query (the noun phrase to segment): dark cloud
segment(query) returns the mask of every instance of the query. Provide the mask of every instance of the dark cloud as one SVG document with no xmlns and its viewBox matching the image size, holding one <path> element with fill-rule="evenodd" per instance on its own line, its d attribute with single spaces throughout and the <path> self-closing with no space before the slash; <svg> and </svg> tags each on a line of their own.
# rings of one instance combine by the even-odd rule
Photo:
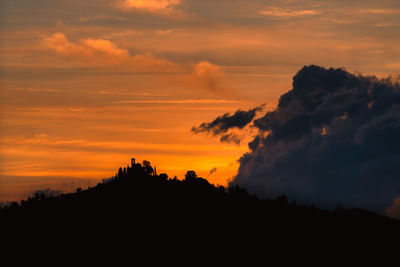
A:
<svg viewBox="0 0 400 267">
<path fill-rule="evenodd" d="M 385 209 L 386 214 L 391 217 L 394 218 L 400 219 L 400 196 L 398 196 L 393 199 L 393 205 L 390 206 Z"/>
<path fill-rule="evenodd" d="M 252 122 L 255 117 L 257 112 L 263 109 L 264 105 L 245 111 L 238 109 L 232 116 L 228 113 L 218 117 L 211 122 L 205 122 L 197 127 L 192 127 L 191 131 L 195 133 L 206 132 L 210 133 L 214 135 L 218 135 L 225 134 L 229 130 L 233 128 L 243 129 L 246 126 Z M 229 137 L 224 137 L 224 139 L 229 139 Z"/>
<path fill-rule="evenodd" d="M 277 108 L 254 121 L 254 125 L 260 132 L 249 145 L 250 152 L 242 156 L 238 173 L 233 182 L 244 186 L 253 193 L 269 197 L 285 194 L 292 200 L 317 203 L 323 207 L 336 207 L 339 203 L 345 207 L 359 207 L 381 212 L 393 203 L 393 199 L 400 191 L 400 85 L 389 78 L 385 79 L 352 74 L 342 69 L 327 69 L 314 65 L 304 67 L 293 77 L 293 89 L 282 95 Z M 214 122 L 199 128 L 213 129 Z"/>
<path fill-rule="evenodd" d="M 217 171 L 217 168 L 215 167 L 211 169 L 208 175 L 209 176 L 210 176 Z"/>
<path fill-rule="evenodd" d="M 234 143 L 238 145 L 239 145 L 243 138 L 243 136 L 239 136 L 238 134 L 234 133 L 230 133 L 228 134 L 223 134 L 220 138 L 220 142 L 225 143 Z"/>
</svg>

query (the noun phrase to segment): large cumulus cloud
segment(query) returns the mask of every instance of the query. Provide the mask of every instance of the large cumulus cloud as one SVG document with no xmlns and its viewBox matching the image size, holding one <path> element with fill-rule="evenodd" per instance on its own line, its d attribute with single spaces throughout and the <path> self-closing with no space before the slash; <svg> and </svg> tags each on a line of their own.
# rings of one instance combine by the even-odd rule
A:
<svg viewBox="0 0 400 267">
<path fill-rule="evenodd" d="M 282 95 L 277 108 L 254 121 L 254 125 L 260 132 L 249 145 L 250 152 L 242 156 L 238 173 L 233 182 L 243 186 L 253 193 L 268 197 L 285 194 L 291 199 L 306 203 L 316 203 L 322 207 L 334 207 L 340 204 L 345 207 L 360 207 L 383 213 L 385 208 L 393 204 L 393 200 L 400 192 L 400 85 L 389 78 L 383 79 L 352 74 L 342 69 L 327 69 L 313 65 L 304 67 L 293 77 L 293 89 Z"/>
</svg>

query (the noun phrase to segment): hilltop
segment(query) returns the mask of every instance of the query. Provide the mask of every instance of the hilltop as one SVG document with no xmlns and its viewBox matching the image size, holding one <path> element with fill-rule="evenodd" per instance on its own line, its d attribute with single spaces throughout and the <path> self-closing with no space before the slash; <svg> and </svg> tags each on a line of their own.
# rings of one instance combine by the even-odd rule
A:
<svg viewBox="0 0 400 267">
<path fill-rule="evenodd" d="M 106 227 L 111 224 L 132 229 L 171 229 L 177 230 L 191 228 L 218 229 L 233 228 L 237 231 L 259 231 L 259 235 L 264 231 L 296 229 L 328 229 L 332 230 L 355 229 L 400 229 L 400 222 L 362 209 L 347 209 L 325 210 L 317 208 L 313 205 L 307 206 L 301 206 L 289 202 L 286 196 L 281 196 L 275 199 L 261 199 L 254 195 L 249 194 L 245 189 L 236 185 L 227 187 L 213 185 L 203 178 L 197 176 L 194 171 L 188 171 L 183 180 L 179 180 L 175 177 L 170 179 L 167 174 L 157 174 L 148 161 L 144 161 L 140 164 L 133 161 L 131 166 L 119 170 L 115 176 L 102 182 L 95 186 L 84 190 L 79 188 L 73 193 L 53 195 L 37 194 L 27 199 L 0 210 L 1 222 L 22 223 L 43 223 L 56 222 L 58 226 L 79 227 L 83 225 L 94 224 L 100 227 Z"/>
</svg>

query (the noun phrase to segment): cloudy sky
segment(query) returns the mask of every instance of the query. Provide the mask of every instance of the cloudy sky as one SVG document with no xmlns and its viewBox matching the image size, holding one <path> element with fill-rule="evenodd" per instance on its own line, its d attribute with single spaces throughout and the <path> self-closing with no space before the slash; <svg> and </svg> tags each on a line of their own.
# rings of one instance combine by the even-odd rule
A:
<svg viewBox="0 0 400 267">
<path fill-rule="evenodd" d="M 400 74 L 400 2 L 395 0 L 369 1 L 326 1 L 196 0 L 36 0 L 0 0 L 0 87 L 0 201 L 18 200 L 39 189 L 70 190 L 79 186 L 93 185 L 103 178 L 111 177 L 121 165 L 127 165 L 132 154 L 140 161 L 147 159 L 161 172 L 182 177 L 186 170 L 192 169 L 212 182 L 225 185 L 236 173 L 240 156 L 249 149 L 247 144 L 254 134 L 250 126 L 236 135 L 228 136 L 225 143 L 208 132 L 194 133 L 192 127 L 227 113 L 234 114 L 239 108 L 244 111 L 261 106 L 267 111 L 275 108 L 280 95 L 291 89 L 292 78 L 304 65 L 315 64 L 327 67 L 345 67 L 348 71 L 383 76 Z"/>
</svg>

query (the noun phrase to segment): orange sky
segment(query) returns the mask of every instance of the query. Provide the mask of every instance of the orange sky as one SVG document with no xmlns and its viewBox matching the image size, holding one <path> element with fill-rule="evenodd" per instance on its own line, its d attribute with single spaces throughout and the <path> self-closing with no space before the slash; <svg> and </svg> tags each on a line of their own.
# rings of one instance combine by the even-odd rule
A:
<svg viewBox="0 0 400 267">
<path fill-rule="evenodd" d="M 267 103 L 266 110 L 273 109 L 280 95 L 291 88 L 291 78 L 303 65 L 316 64 L 328 67 L 344 67 L 350 71 L 381 75 L 398 75 L 400 68 L 399 34 L 400 30 L 400 1 L 394 1 L 318 1 L 202 0 L 89 0 L 85 1 L 71 0 L 5 0 L 0 3 L 0 84 L 1 88 L 0 111 L 0 202 L 23 199 L 37 189 L 72 190 L 79 186 L 89 186 L 115 174 L 119 166 L 127 165 L 132 155 L 140 161 L 147 159 L 161 172 L 182 177 L 187 170 L 193 170 L 214 183 L 223 185 L 236 174 L 237 160 L 247 149 L 246 139 L 239 145 L 222 143 L 215 137 L 189 132 L 192 126 L 240 108 L 245 109 Z M 251 129 L 245 129 L 245 133 L 251 138 Z M 208 176 L 213 167 L 218 170 Z"/>
</svg>

